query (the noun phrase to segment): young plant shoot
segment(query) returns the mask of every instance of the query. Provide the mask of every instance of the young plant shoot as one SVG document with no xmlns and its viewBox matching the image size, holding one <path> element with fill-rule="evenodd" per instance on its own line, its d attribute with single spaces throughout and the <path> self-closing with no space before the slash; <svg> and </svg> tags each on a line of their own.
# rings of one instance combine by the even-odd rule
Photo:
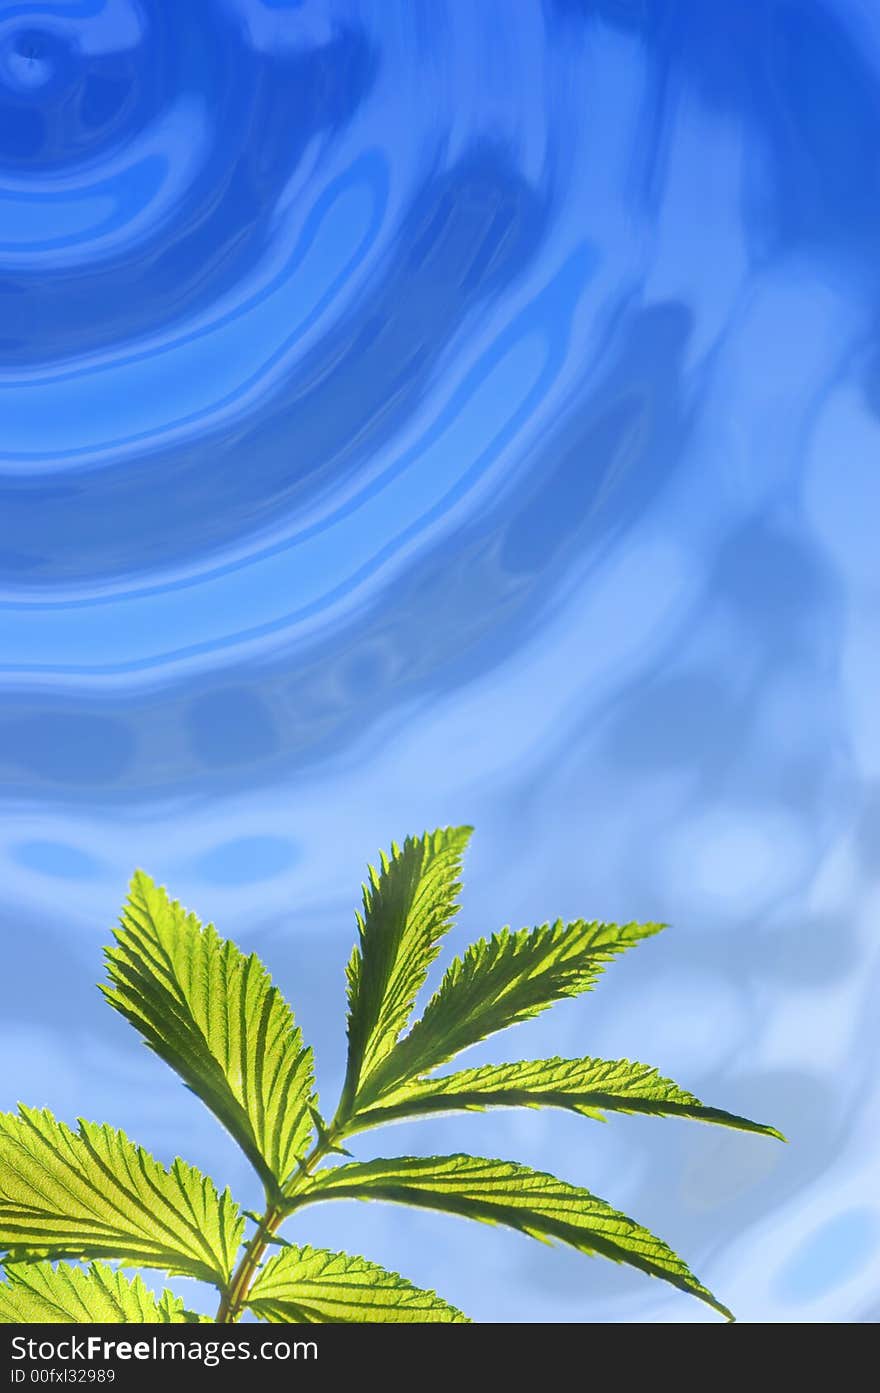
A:
<svg viewBox="0 0 880 1393">
<path fill-rule="evenodd" d="M 352 1160 L 344 1147 L 348 1138 L 397 1120 L 496 1107 L 553 1107 L 600 1119 L 610 1111 L 681 1117 L 780 1138 L 775 1129 L 709 1106 L 645 1065 L 622 1060 L 554 1058 L 437 1072 L 460 1052 L 564 999 L 589 991 L 612 958 L 663 927 L 653 923 L 557 922 L 479 940 L 452 962 L 420 1019 L 410 1024 L 414 1003 L 456 913 L 462 858 L 472 829 L 462 826 L 408 839 L 368 871 L 355 948 L 348 965 L 348 1062 L 340 1099 L 333 1114 L 321 1112 L 314 1084 L 313 1059 L 288 1006 L 255 953 L 247 956 L 137 871 L 108 960 L 104 996 L 227 1128 L 259 1175 L 265 1196 L 261 1215 L 245 1214 L 228 1191 L 179 1158 L 168 1168 L 111 1126 L 80 1121 L 75 1131 L 43 1109 L 0 1115 L 0 1322 L 180 1322 L 204 1320 L 168 1291 L 157 1298 L 126 1268 L 159 1269 L 216 1287 L 216 1323 L 237 1322 L 245 1312 L 268 1322 L 460 1322 L 468 1319 L 450 1303 L 359 1256 L 298 1245 L 294 1240 L 308 1206 L 351 1198 L 414 1206 L 498 1224 L 635 1267 L 733 1317 L 664 1242 L 591 1192 L 515 1162 L 460 1154 Z"/>
</svg>

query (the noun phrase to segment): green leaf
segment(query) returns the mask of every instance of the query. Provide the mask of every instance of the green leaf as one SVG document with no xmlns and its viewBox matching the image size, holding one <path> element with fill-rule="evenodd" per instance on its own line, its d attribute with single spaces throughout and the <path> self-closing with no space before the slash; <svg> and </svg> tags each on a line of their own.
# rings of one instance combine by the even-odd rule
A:
<svg viewBox="0 0 880 1393">
<path fill-rule="evenodd" d="M 590 990 L 608 961 L 640 940 L 658 932 L 663 925 L 630 923 L 623 926 L 579 920 L 566 925 L 561 921 L 515 932 L 506 928 L 488 940 L 482 938 L 468 948 L 463 958 L 454 960 L 422 1015 L 373 1079 L 366 1102 L 371 1105 L 400 1082 L 423 1075 L 487 1036 L 539 1014 L 558 1000 Z"/>
<path fill-rule="evenodd" d="M 154 1158 L 112 1127 L 80 1121 L 77 1134 L 49 1113 L 20 1107 L 19 1115 L 0 1114 L 0 1249 L 11 1261 L 110 1258 L 203 1279 L 221 1286 L 228 1281 L 246 1224 L 227 1190 L 220 1196 L 211 1180 L 177 1158 L 168 1171 Z"/>
<path fill-rule="evenodd" d="M 369 883 L 363 887 L 363 913 L 358 915 L 359 940 L 347 967 L 349 1008 L 347 1069 L 337 1120 L 346 1119 L 355 1107 L 355 1100 L 379 1064 L 389 1055 L 411 1014 L 413 1002 L 439 949 L 439 940 L 449 928 L 457 908 L 462 857 L 472 831 L 471 827 L 438 829 L 419 838 L 407 838 L 402 850 L 393 844 L 390 859 L 382 852 L 380 870 L 369 867 Z"/>
<path fill-rule="evenodd" d="M 267 1262 L 254 1283 L 247 1303 L 254 1313 L 273 1323 L 405 1323 L 465 1322 L 467 1318 L 432 1292 L 419 1289 L 401 1277 L 359 1257 L 305 1247 L 290 1247 Z"/>
<path fill-rule="evenodd" d="M 445 1157 L 380 1159 L 368 1162 L 347 1164 L 318 1174 L 309 1188 L 292 1201 L 291 1208 L 326 1199 L 382 1200 L 432 1209 L 512 1228 L 539 1239 L 557 1239 L 585 1253 L 602 1255 L 659 1278 L 700 1299 L 731 1319 L 731 1313 L 696 1279 L 683 1261 L 660 1239 L 589 1192 L 518 1164 L 463 1155 Z"/>
<path fill-rule="evenodd" d="M 279 1194 L 284 1181 L 307 1150 L 312 1130 L 311 1109 L 315 1107 L 312 1052 L 304 1048 L 291 1011 L 256 955 L 245 956 L 232 942 L 220 939 L 212 925 L 203 926 L 142 872 L 135 873 L 114 948 L 105 951 L 113 987 L 102 988 L 109 1003 L 142 1033 L 148 1045 L 181 1076 L 233 1135 L 259 1173 L 270 1197 Z"/>
<path fill-rule="evenodd" d="M 502 1107 L 556 1107 L 604 1121 L 604 1111 L 683 1117 L 786 1140 L 775 1128 L 708 1106 L 651 1067 L 626 1060 L 552 1058 L 543 1060 L 484 1066 L 444 1076 L 411 1081 L 383 1098 L 382 1104 L 358 1115 L 355 1131 L 419 1115 Z"/>
<path fill-rule="evenodd" d="M 55 1268 L 48 1262 L 11 1264 L 6 1267 L 7 1281 L 0 1283 L 0 1323 L 188 1323 L 196 1319 L 185 1310 L 183 1300 L 164 1290 L 158 1302 L 138 1275 L 133 1280 L 103 1263 L 93 1263 L 87 1271 L 63 1264 Z"/>
</svg>

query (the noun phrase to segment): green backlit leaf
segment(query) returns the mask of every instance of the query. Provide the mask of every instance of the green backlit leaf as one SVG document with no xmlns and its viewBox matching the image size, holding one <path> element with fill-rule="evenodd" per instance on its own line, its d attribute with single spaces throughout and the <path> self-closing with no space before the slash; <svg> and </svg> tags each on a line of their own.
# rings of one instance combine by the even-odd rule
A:
<svg viewBox="0 0 880 1393">
<path fill-rule="evenodd" d="M 319 1174 L 312 1186 L 293 1202 L 297 1207 L 326 1199 L 378 1200 L 426 1208 L 519 1230 L 533 1237 L 561 1241 L 585 1253 L 598 1254 L 657 1277 L 690 1294 L 732 1319 L 731 1313 L 696 1279 L 684 1262 L 660 1239 L 586 1190 L 518 1164 L 463 1155 L 422 1158 L 406 1157 L 347 1164 Z"/>
<path fill-rule="evenodd" d="M 380 1104 L 357 1115 L 357 1131 L 396 1120 L 446 1112 L 480 1110 L 495 1107 L 554 1107 L 602 1120 L 606 1112 L 682 1117 L 784 1139 L 775 1128 L 701 1103 L 699 1099 L 646 1065 L 623 1060 L 556 1058 L 485 1066 L 406 1083 L 382 1099 Z"/>
<path fill-rule="evenodd" d="M 462 857 L 471 833 L 470 827 L 440 829 L 416 839 L 407 839 L 402 849 L 393 846 L 390 858 L 382 854 L 379 870 L 369 867 L 369 883 L 363 887 L 363 911 L 358 916 L 359 940 L 347 968 L 349 1006 L 347 1071 L 337 1118 L 347 1118 L 356 1107 L 356 1100 L 369 1085 L 370 1077 L 394 1049 L 399 1034 L 408 1022 L 416 996 L 439 949 L 439 941 L 450 926 L 456 910 Z"/>
<path fill-rule="evenodd" d="M 0 1282 L 0 1323 L 190 1323 L 197 1319 L 185 1310 L 183 1301 L 166 1290 L 157 1301 L 138 1276 L 131 1279 L 103 1263 L 95 1262 L 86 1270 L 63 1264 L 54 1267 L 47 1261 L 25 1264 L 9 1264 L 6 1268 L 6 1282 Z"/>
<path fill-rule="evenodd" d="M 312 1053 L 304 1047 L 291 1011 L 257 956 L 245 956 L 232 942 L 221 939 L 211 924 L 204 926 L 142 872 L 135 873 L 114 948 L 106 950 L 111 987 L 103 988 L 107 1001 L 138 1029 L 150 1047 L 168 1063 L 226 1126 L 256 1168 L 269 1192 L 276 1194 L 307 1148 L 312 1131 L 311 1111 L 315 1106 Z"/>
<path fill-rule="evenodd" d="M 464 1322 L 467 1318 L 431 1291 L 421 1290 L 401 1277 L 359 1257 L 304 1247 L 289 1247 L 269 1261 L 259 1274 L 251 1290 L 248 1304 L 255 1313 L 270 1321 L 289 1323 L 409 1323 Z"/>
<path fill-rule="evenodd" d="M 487 1036 L 535 1016 L 557 1001 L 585 992 L 593 986 L 607 962 L 642 939 L 658 932 L 663 925 L 630 923 L 622 926 L 598 922 L 577 921 L 567 924 L 561 921 L 513 933 L 508 929 L 471 945 L 462 958 L 454 959 L 423 1015 L 373 1078 L 366 1103 L 370 1106 L 401 1082 L 421 1076 Z"/>
<path fill-rule="evenodd" d="M 0 1114 L 0 1250 L 9 1260 L 110 1258 L 199 1278 L 222 1286 L 230 1277 L 245 1223 L 228 1191 L 219 1195 L 212 1181 L 178 1158 L 168 1170 L 143 1149 L 112 1128 L 81 1121 L 76 1133 L 48 1112 L 21 1108 L 19 1114 Z"/>
</svg>

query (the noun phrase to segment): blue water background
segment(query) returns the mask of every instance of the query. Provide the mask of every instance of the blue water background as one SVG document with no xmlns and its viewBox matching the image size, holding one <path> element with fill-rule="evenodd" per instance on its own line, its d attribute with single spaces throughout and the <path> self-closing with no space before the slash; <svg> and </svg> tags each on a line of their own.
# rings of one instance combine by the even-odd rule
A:
<svg viewBox="0 0 880 1393">
<path fill-rule="evenodd" d="M 471 1060 L 586 1053 L 644 1058 L 716 1104 L 776 1122 L 790 1146 L 686 1123 L 509 1113 L 431 1121 L 358 1140 L 358 1155 L 466 1150 L 518 1159 L 588 1186 L 658 1230 L 745 1320 L 863 1321 L 880 1319 L 878 932 L 880 906 L 880 10 L 860 0 L 57 0 L 0 6 L 0 925 L 3 949 L 0 1106 L 23 1100 L 120 1124 L 166 1160 L 181 1151 L 255 1204 L 258 1187 L 226 1136 L 97 996 L 98 958 L 136 863 L 270 964 L 318 1053 L 320 1089 L 330 1106 L 344 1066 L 344 972 L 364 864 L 394 837 L 449 821 L 476 824 L 455 948 L 481 933 L 558 916 L 666 919 L 672 928 L 610 969 L 600 990 L 473 1052 Z M 488 1321 L 711 1321 L 699 1304 L 623 1268 L 426 1213 L 340 1204 L 310 1211 L 301 1237 L 369 1255 Z"/>
</svg>

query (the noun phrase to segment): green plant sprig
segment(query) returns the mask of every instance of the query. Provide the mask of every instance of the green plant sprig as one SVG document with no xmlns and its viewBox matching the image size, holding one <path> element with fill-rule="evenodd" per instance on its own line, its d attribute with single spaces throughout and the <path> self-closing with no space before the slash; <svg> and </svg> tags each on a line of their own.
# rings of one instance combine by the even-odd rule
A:
<svg viewBox="0 0 880 1393">
<path fill-rule="evenodd" d="M 496 1107 L 555 1107 L 602 1120 L 607 1112 L 678 1116 L 781 1138 L 775 1128 L 708 1106 L 647 1066 L 625 1060 L 551 1059 L 482 1066 L 444 1075 L 435 1071 L 469 1046 L 538 1014 L 558 1000 L 589 991 L 612 958 L 661 929 L 661 924 L 555 923 L 481 939 L 453 960 L 420 1019 L 410 1025 L 414 1003 L 457 911 L 462 858 L 472 829 L 460 826 L 410 838 L 370 869 L 358 922 L 358 940 L 348 965 L 348 1059 L 339 1103 L 329 1123 L 318 1110 L 313 1058 L 288 1006 L 260 960 L 203 925 L 141 871 L 135 873 L 108 961 L 103 995 L 227 1128 L 262 1180 L 266 1200 L 261 1215 L 242 1211 L 228 1192 L 178 1158 L 169 1169 L 118 1131 L 81 1120 L 75 1132 L 43 1109 L 0 1115 L 0 1322 L 191 1321 L 202 1320 L 167 1290 L 159 1299 L 120 1269 L 143 1266 L 211 1283 L 219 1293 L 216 1323 L 235 1323 L 245 1312 L 274 1323 L 466 1321 L 455 1306 L 362 1258 L 295 1245 L 277 1232 L 291 1216 L 313 1203 L 356 1198 L 433 1209 L 503 1226 L 632 1266 L 704 1301 L 731 1320 L 731 1314 L 663 1241 L 588 1191 L 516 1163 L 461 1154 L 354 1161 L 344 1144 L 350 1137 L 395 1120 Z M 256 1226 L 245 1243 L 247 1218 Z"/>
</svg>

